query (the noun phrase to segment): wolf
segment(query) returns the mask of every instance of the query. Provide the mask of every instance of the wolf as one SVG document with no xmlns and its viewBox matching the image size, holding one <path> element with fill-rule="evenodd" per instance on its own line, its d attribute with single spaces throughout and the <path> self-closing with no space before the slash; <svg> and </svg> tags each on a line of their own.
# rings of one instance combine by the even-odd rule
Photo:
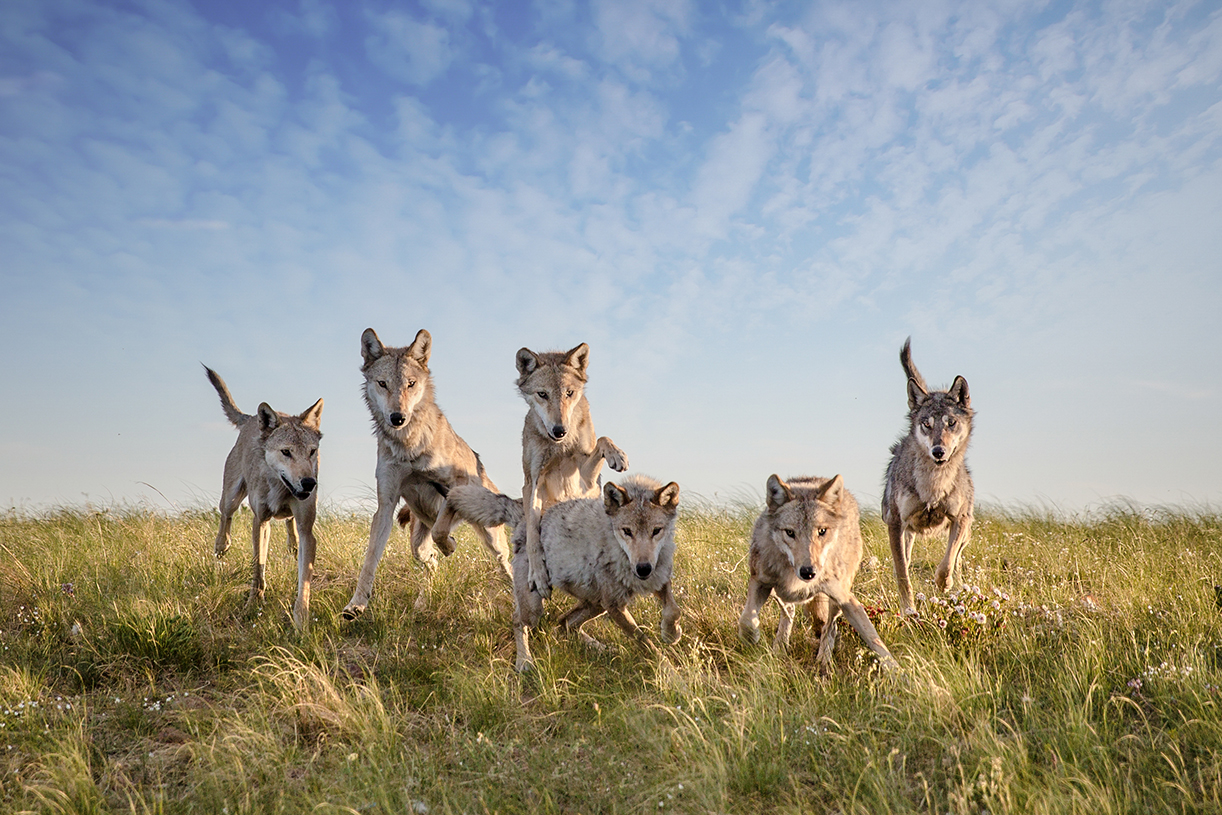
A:
<svg viewBox="0 0 1222 815">
<path fill-rule="evenodd" d="M 376 472 L 378 506 L 371 523 L 368 545 L 353 596 L 341 613 L 346 620 L 354 620 L 365 611 L 371 596 L 376 570 L 391 533 L 399 500 L 407 502 L 400 519 L 409 525 L 413 553 L 431 575 L 436 569 L 438 545 L 445 555 L 452 554 L 455 545 L 447 530 L 436 545 L 429 534 L 435 522 L 445 511 L 446 497 L 455 486 L 471 483 L 496 491 L 478 456 L 454 430 L 437 404 L 428 362 L 431 352 L 431 333 L 421 328 L 408 347 L 385 347 L 372 327 L 361 335 L 365 401 L 369 409 L 378 446 Z M 508 579 L 511 574 L 508 549 L 503 530 L 475 526 L 474 531 Z M 422 592 L 417 607 L 425 599 Z"/>
<path fill-rule="evenodd" d="M 539 542 L 549 565 L 552 584 L 576 598 L 578 602 L 560 621 L 567 632 L 577 634 L 588 646 L 601 647 L 599 642 L 580 629 L 587 621 L 607 613 L 629 637 L 643 643 L 648 639 L 626 608 L 636 596 L 651 591 L 661 604 L 661 635 L 667 643 L 677 642 L 683 633 L 678 622 L 681 612 L 672 590 L 675 526 L 678 514 L 680 486 L 673 481 L 664 485 L 644 475 L 626 476 L 621 485 L 606 483 L 600 497 L 574 499 L 557 503 L 542 513 Z M 537 626 L 542 614 L 542 595 L 531 587 L 524 535 L 515 535 L 514 576 L 514 626 L 517 672 L 529 671 L 535 664 L 529 648 L 529 631 Z M 468 486 L 453 495 L 460 512 L 483 523 L 520 525 L 524 522 L 523 502 Z"/>
<path fill-rule="evenodd" d="M 309 621 L 310 588 L 317 541 L 312 530 L 316 516 L 321 411 L 324 405 L 321 398 L 297 416 L 275 412 L 265 401 L 259 405 L 255 415 L 245 414 L 238 409 L 226 384 L 216 372 L 204 365 L 208 378 L 218 394 L 224 414 L 239 431 L 238 439 L 226 458 L 219 509 L 221 518 L 214 553 L 219 558 L 228 550 L 232 517 L 244 498 L 248 500 L 252 513 L 253 577 L 247 605 L 262 601 L 265 590 L 265 573 L 269 544 L 269 524 L 272 519 L 285 519 L 290 547 L 296 550 L 298 561 L 298 591 L 292 614 L 293 623 L 298 630 L 307 629 Z"/>
<path fill-rule="evenodd" d="M 964 377 L 957 376 L 948 390 L 931 391 L 913 363 L 908 337 L 901 348 L 900 360 L 907 377 L 909 431 L 890 448 L 891 458 L 886 471 L 882 504 L 882 518 L 887 527 L 901 605 L 906 613 L 915 613 L 909 575 L 909 566 L 915 534 L 936 533 L 949 526 L 947 550 L 935 573 L 935 584 L 941 590 L 951 589 L 958 574 L 961 550 L 969 540 L 974 508 L 974 485 L 966 461 L 974 413 L 970 403 L 968 384 Z"/>
<path fill-rule="evenodd" d="M 600 472 L 604 461 L 616 472 L 626 471 L 629 465 L 627 455 L 607 437 L 596 437 L 584 388 L 588 380 L 589 348 L 585 342 L 565 352 L 535 353 L 525 346 L 516 353 L 515 361 L 519 375 L 517 386 L 528 407 L 522 435 L 524 484 L 522 501 L 528 588 L 544 598 L 550 597 L 551 582 L 540 540 L 539 526 L 545 510 L 552 505 L 571 499 L 597 497 L 600 491 Z"/>
<path fill-rule="evenodd" d="M 739 636 L 751 643 L 759 642 L 759 609 L 774 593 L 782 612 L 773 643 L 777 651 L 787 649 L 796 606 L 806 604 L 816 624 L 820 640 L 815 663 L 821 672 L 830 673 L 837 632 L 836 619 L 843 614 L 870 650 L 877 655 L 884 669 L 894 669 L 898 664 L 877 633 L 865 609 L 852 593 L 852 585 L 863 554 L 857 501 L 844 486 L 840 474 L 832 478 L 800 477 L 784 481 L 773 473 L 766 482 L 766 507 L 754 523 L 749 551 L 749 576 L 746 602 L 738 624 Z"/>
</svg>

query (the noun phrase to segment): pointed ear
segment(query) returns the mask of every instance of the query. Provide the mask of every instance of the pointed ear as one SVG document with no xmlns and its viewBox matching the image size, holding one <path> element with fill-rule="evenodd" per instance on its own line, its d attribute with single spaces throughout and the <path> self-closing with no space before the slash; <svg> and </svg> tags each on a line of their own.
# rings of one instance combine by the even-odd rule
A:
<svg viewBox="0 0 1222 815">
<path fill-rule="evenodd" d="M 260 430 L 265 433 L 273 430 L 280 425 L 280 417 L 265 401 L 258 406 L 257 415 L 259 422 Z"/>
<path fill-rule="evenodd" d="M 361 340 L 361 350 L 363 359 L 366 366 L 370 365 L 384 354 L 384 347 L 373 328 L 368 328 L 362 333 Z"/>
<path fill-rule="evenodd" d="M 844 495 L 842 475 L 838 474 L 823 486 L 819 492 L 819 500 L 834 506 L 840 503 Z"/>
<path fill-rule="evenodd" d="M 323 399 L 321 398 L 299 416 L 304 425 L 315 430 L 320 429 L 320 420 L 323 407 Z"/>
<path fill-rule="evenodd" d="M 516 366 L 520 376 L 525 377 L 532 373 L 538 368 L 540 363 L 537 355 L 525 346 L 518 350 L 515 360 Z"/>
<path fill-rule="evenodd" d="M 928 395 L 926 390 L 913 378 L 909 378 L 907 384 L 907 390 L 909 409 L 912 410 L 918 407 Z"/>
<path fill-rule="evenodd" d="M 606 514 L 611 514 L 622 508 L 632 501 L 626 490 L 612 482 L 608 482 L 604 487 L 603 491 L 605 508 Z"/>
<path fill-rule="evenodd" d="M 589 348 L 586 343 L 582 343 L 566 353 L 565 364 L 578 370 L 580 374 L 584 375 L 589 361 Z"/>
<path fill-rule="evenodd" d="M 769 476 L 766 485 L 766 498 L 768 510 L 774 511 L 794 498 L 789 486 L 775 474 Z"/>
<path fill-rule="evenodd" d="M 957 376 L 948 392 L 950 397 L 959 403 L 963 408 L 970 408 L 970 398 L 967 380 L 961 376 Z"/>
<path fill-rule="evenodd" d="M 672 481 L 656 491 L 653 500 L 654 503 L 665 509 L 676 509 L 678 506 L 680 489 L 678 484 Z"/>
<path fill-rule="evenodd" d="M 412 344 L 408 347 L 407 352 L 409 356 L 416 360 L 423 366 L 427 368 L 427 364 L 431 353 L 431 334 L 425 329 L 420 329 L 417 334 Z"/>
</svg>

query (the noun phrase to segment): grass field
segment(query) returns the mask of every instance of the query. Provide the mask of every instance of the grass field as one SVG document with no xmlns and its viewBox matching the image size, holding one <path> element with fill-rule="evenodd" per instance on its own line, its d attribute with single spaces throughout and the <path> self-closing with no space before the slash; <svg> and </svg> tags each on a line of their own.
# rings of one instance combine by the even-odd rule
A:
<svg viewBox="0 0 1222 815">
<path fill-rule="evenodd" d="M 857 595 L 878 610 L 878 631 L 903 665 L 899 675 L 880 676 L 851 628 L 841 636 L 833 678 L 813 675 L 814 643 L 803 618 L 787 656 L 739 644 L 734 630 L 746 587 L 745 541 L 757 507 L 706 506 L 683 511 L 676 568 L 685 637 L 657 654 L 638 651 L 606 620 L 590 623 L 592 634 L 618 647 L 594 655 L 553 630 L 567 601 L 554 601 L 533 646 L 540 670 L 524 679 L 514 675 L 510 593 L 473 537 L 462 529 L 459 549 L 428 586 L 397 531 L 383 561 L 369 614 L 354 624 L 339 622 L 365 546 L 368 516 L 322 516 L 311 630 L 299 637 L 289 622 L 296 568 L 276 527 L 266 604 L 246 613 L 249 513 L 236 520 L 234 546 L 222 562 L 212 556 L 217 514 L 205 511 L 168 515 L 132 509 L 0 515 L 0 811 L 11 812 L 704 813 L 1165 813 L 1222 812 L 1222 615 L 1213 585 L 1222 582 L 1222 517 L 1209 511 L 1121 509 L 1084 518 L 980 510 L 965 557 L 965 591 L 920 601 L 920 619 L 898 620 L 885 532 L 876 516 L 863 520 L 868 564 L 858 576 Z M 917 543 L 914 589 L 930 594 L 940 541 Z M 633 607 L 638 621 L 656 629 L 659 611 L 650 599 Z M 767 634 L 778 618 L 773 604 L 762 615 Z M 423 590 L 428 609 L 412 610 Z"/>
</svg>

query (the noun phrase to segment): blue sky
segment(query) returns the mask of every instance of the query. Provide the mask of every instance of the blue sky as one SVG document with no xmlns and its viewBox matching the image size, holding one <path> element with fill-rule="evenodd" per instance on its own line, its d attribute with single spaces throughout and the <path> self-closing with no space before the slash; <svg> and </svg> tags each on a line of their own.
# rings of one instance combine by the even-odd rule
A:
<svg viewBox="0 0 1222 815">
<path fill-rule="evenodd" d="M 20 507 L 141 502 L 165 508 L 214 504 L 233 437 L 199 364 L 215 367 L 248 413 L 261 401 L 296 413 L 323 396 L 322 497 L 341 505 L 370 500 L 376 452 L 361 394 L 359 334 L 371 325 L 388 344 L 407 344 L 421 326 L 433 333 L 438 402 L 505 492 L 520 495 L 520 428 L 525 409 L 514 388 L 514 351 L 592 346 L 589 395 L 597 428 L 627 451 L 633 467 L 711 499 L 758 496 L 769 473 L 842 475 L 865 505 L 876 504 L 889 446 L 903 429 L 906 404 L 898 347 L 911 334 L 916 361 L 932 384 L 967 377 L 978 417 L 970 458 L 980 499 L 1081 510 L 1117 500 L 1216 507 L 1222 497 L 1222 328 L 1222 4 L 1216 2 L 714 3 L 658 1 L 497 3 L 129 2 L 6 0 L 0 17 L 0 503 Z"/>
</svg>

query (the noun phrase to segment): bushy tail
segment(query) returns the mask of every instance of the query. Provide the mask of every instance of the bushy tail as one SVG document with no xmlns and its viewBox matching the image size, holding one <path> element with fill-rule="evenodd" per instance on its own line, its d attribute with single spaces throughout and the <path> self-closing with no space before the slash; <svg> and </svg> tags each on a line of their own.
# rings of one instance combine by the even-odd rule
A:
<svg viewBox="0 0 1222 815">
<path fill-rule="evenodd" d="M 225 383 L 217 373 L 204 365 L 209 380 L 216 390 L 219 396 L 224 413 L 230 422 L 235 426 L 240 428 L 251 416 L 243 413 L 238 409 Z"/>
<path fill-rule="evenodd" d="M 451 489 L 446 499 L 448 507 L 458 516 L 469 523 L 487 528 L 508 524 L 515 526 L 519 524 L 523 517 L 522 500 L 495 493 L 480 485 L 474 484 L 464 484 Z"/>
<path fill-rule="evenodd" d="M 924 379 L 913 363 L 910 348 L 911 337 L 908 337 L 901 348 L 900 357 L 901 364 L 907 376 L 915 382 L 921 390 L 927 393 L 929 389 Z"/>
</svg>

